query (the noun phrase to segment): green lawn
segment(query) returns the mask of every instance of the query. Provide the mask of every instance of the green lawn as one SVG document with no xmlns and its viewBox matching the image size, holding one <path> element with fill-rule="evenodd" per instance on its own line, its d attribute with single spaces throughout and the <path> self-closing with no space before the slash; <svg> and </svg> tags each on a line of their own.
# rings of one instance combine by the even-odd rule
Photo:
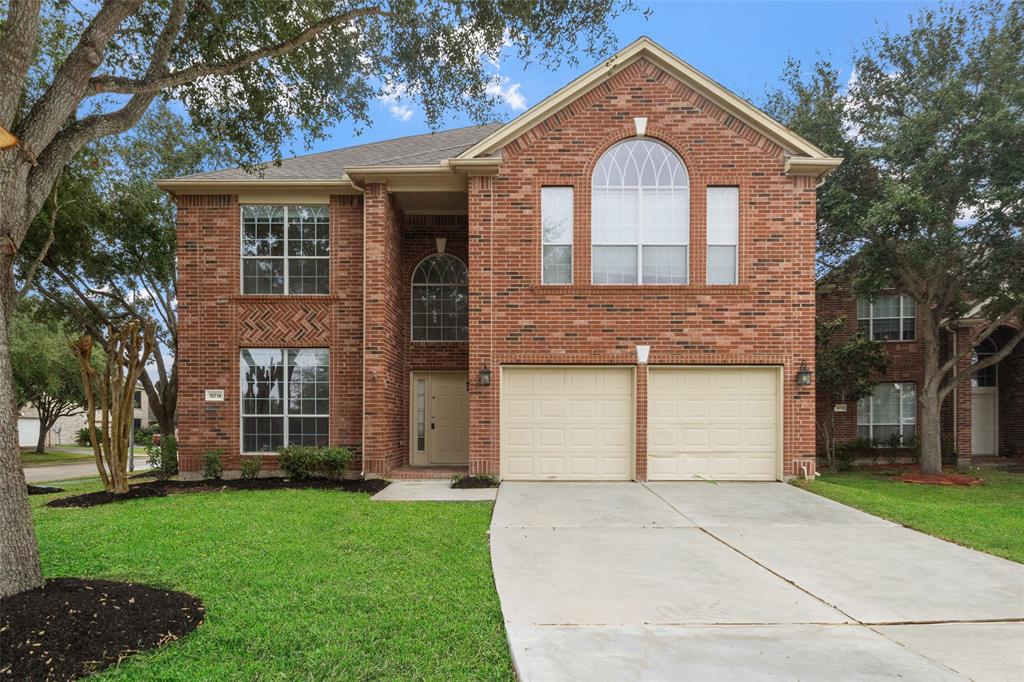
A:
<svg viewBox="0 0 1024 682">
<path fill-rule="evenodd" d="M 902 483 L 892 479 L 893 474 L 885 474 L 858 472 L 827 474 L 812 482 L 796 482 L 800 487 L 887 519 L 969 547 L 1024 563 L 1024 474 L 985 469 L 969 472 L 985 480 L 983 485 L 972 487 L 937 486 Z"/>
<path fill-rule="evenodd" d="M 190 592 L 205 601 L 207 621 L 182 641 L 130 659 L 99 677 L 110 680 L 265 680 L 412 679 L 513 680 L 513 675 L 490 565 L 487 536 L 491 503 L 371 503 L 367 494 L 309 490 L 283 490 L 181 495 L 113 504 L 87 509 L 52 509 L 41 507 L 51 496 L 32 497 L 45 575 L 92 577 L 135 581 Z M 97 488 L 94 484 L 73 486 L 75 492 Z"/>
<path fill-rule="evenodd" d="M 58 447 L 52 447 L 43 453 L 36 453 L 34 449 L 22 450 L 21 458 L 23 466 L 57 464 L 93 460 L 93 454 L 82 449 L 62 449 Z"/>
</svg>

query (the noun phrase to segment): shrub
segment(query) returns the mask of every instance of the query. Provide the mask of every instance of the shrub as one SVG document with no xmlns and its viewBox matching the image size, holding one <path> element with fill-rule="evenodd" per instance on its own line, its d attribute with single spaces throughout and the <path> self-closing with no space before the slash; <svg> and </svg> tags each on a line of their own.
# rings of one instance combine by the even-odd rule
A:
<svg viewBox="0 0 1024 682">
<path fill-rule="evenodd" d="M 152 444 L 153 440 L 153 435 L 159 432 L 159 427 L 156 425 L 152 425 L 147 427 L 141 427 L 134 430 L 134 441 L 137 446 L 148 446 Z"/>
<path fill-rule="evenodd" d="M 160 436 L 154 433 L 154 441 L 145 447 L 148 459 L 148 463 L 158 478 L 168 478 L 178 473 L 177 450 L 176 439 L 172 436 Z"/>
<path fill-rule="evenodd" d="M 240 466 L 240 474 L 242 479 L 253 479 L 257 478 L 262 468 L 263 462 L 262 455 L 255 455 L 251 456 L 247 455 L 241 457 Z"/>
<path fill-rule="evenodd" d="M 277 458 L 279 466 L 289 478 L 300 480 L 318 476 L 333 478 L 340 478 L 346 470 L 353 457 L 353 453 L 347 448 L 337 447 L 289 446 L 279 450 Z"/>
<path fill-rule="evenodd" d="M 204 479 L 220 479 L 223 472 L 222 450 L 212 450 L 203 453 L 203 469 L 202 474 Z"/>
<path fill-rule="evenodd" d="M 90 439 L 89 430 L 87 427 L 83 427 L 76 432 L 75 443 L 78 445 L 84 447 L 92 447 Z M 103 435 L 102 429 L 97 428 L 95 433 L 102 443 Z"/>
</svg>

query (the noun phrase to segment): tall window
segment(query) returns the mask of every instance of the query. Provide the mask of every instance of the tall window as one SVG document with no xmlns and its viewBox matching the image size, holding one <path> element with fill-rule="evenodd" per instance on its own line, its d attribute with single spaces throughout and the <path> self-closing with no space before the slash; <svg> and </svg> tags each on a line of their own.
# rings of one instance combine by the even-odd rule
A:
<svg viewBox="0 0 1024 682">
<path fill-rule="evenodd" d="M 977 371 L 973 373 L 971 381 L 974 388 L 989 388 L 998 386 L 998 364 L 994 364 Z M 972 360 L 973 363 L 983 360 L 997 353 L 999 348 L 991 338 L 986 338 L 979 345 L 975 347 Z"/>
<path fill-rule="evenodd" d="M 468 341 L 468 274 L 466 266 L 460 259 L 449 254 L 433 254 L 423 259 L 415 269 L 412 279 L 412 337 L 414 341 Z"/>
<path fill-rule="evenodd" d="M 327 206 L 261 206 L 242 206 L 242 292 L 247 294 L 328 294 L 329 268 L 329 220 Z"/>
<path fill-rule="evenodd" d="M 286 444 L 326 446 L 328 442 L 329 410 L 329 368 L 328 351 L 323 349 L 243 349 L 241 353 L 241 381 L 242 451 L 250 453 L 275 451 Z"/>
<path fill-rule="evenodd" d="M 868 338 L 875 341 L 915 340 L 916 303 L 909 295 L 900 294 L 880 296 L 874 300 L 858 299 L 858 328 Z"/>
<path fill-rule="evenodd" d="M 573 187 L 541 187 L 542 274 L 542 284 L 572 284 L 573 277 Z"/>
<path fill-rule="evenodd" d="M 596 284 L 685 284 L 688 279 L 689 210 L 689 184 L 687 171 L 678 155 L 665 145 L 650 139 L 630 139 L 614 145 L 599 160 L 593 175 L 592 230 L 592 281 Z"/>
<path fill-rule="evenodd" d="M 876 386 L 871 396 L 861 399 L 858 403 L 858 436 L 884 444 L 893 443 L 906 444 L 908 440 L 916 435 L 916 417 L 917 413 L 916 386 L 912 383 L 883 383 Z"/>
<path fill-rule="evenodd" d="M 738 256 L 739 206 L 739 192 L 737 187 L 707 187 L 707 223 L 708 257 L 707 282 L 712 285 L 737 283 Z"/>
</svg>

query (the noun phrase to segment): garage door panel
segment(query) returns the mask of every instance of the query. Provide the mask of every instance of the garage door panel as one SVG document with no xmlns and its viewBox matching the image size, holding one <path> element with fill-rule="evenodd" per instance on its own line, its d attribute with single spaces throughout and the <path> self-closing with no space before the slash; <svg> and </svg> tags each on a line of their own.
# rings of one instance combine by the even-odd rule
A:
<svg viewBox="0 0 1024 682">
<path fill-rule="evenodd" d="M 524 367 L 504 367 L 502 380 L 501 453 L 503 475 L 507 478 L 581 480 L 628 480 L 632 475 L 633 431 L 633 373 L 629 368 L 561 367 L 528 368 Z"/>
<path fill-rule="evenodd" d="M 778 438 L 777 368 L 694 367 L 690 368 L 651 368 L 649 376 L 650 411 L 649 418 L 648 476 L 652 479 L 706 478 L 724 480 L 774 480 L 777 474 Z"/>
</svg>

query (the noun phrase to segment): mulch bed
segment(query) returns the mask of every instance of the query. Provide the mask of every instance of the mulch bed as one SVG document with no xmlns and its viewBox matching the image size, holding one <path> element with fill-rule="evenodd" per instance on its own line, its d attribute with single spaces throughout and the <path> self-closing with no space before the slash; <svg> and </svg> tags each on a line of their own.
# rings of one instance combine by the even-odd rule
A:
<svg viewBox="0 0 1024 682">
<path fill-rule="evenodd" d="M 468 489 L 491 488 L 498 487 L 499 483 L 495 478 L 483 476 L 464 476 L 453 481 L 450 487 L 454 489 Z"/>
<path fill-rule="evenodd" d="M 983 483 L 983 479 L 967 475 L 954 473 L 932 474 L 924 474 L 916 472 L 896 476 L 893 480 L 909 483 L 954 486 L 975 486 Z"/>
<path fill-rule="evenodd" d="M 191 632 L 203 622 L 205 611 L 201 601 L 192 595 L 129 583 L 71 578 L 59 578 L 46 581 L 43 587 L 23 592 L 3 600 L 0 610 L 0 679 L 21 680 L 75 680 L 113 665 L 128 656 L 172 642 Z"/>
<path fill-rule="evenodd" d="M 27 484 L 27 491 L 29 495 L 38 495 L 51 494 L 61 492 L 63 492 L 63 488 L 51 486 L 44 486 L 29 484 Z"/>
<path fill-rule="evenodd" d="M 159 480 L 131 485 L 128 493 L 119 495 L 102 491 L 55 499 L 47 503 L 48 507 L 65 508 L 70 507 L 89 507 L 126 500 L 154 497 L 162 497 L 172 494 L 203 493 L 217 493 L 229 490 L 325 489 L 346 492 L 376 493 L 388 486 L 389 482 L 381 479 L 355 480 L 318 479 L 298 480 L 279 478 L 260 478 L 256 479 L 205 480 L 188 481 L 174 480 Z"/>
</svg>

